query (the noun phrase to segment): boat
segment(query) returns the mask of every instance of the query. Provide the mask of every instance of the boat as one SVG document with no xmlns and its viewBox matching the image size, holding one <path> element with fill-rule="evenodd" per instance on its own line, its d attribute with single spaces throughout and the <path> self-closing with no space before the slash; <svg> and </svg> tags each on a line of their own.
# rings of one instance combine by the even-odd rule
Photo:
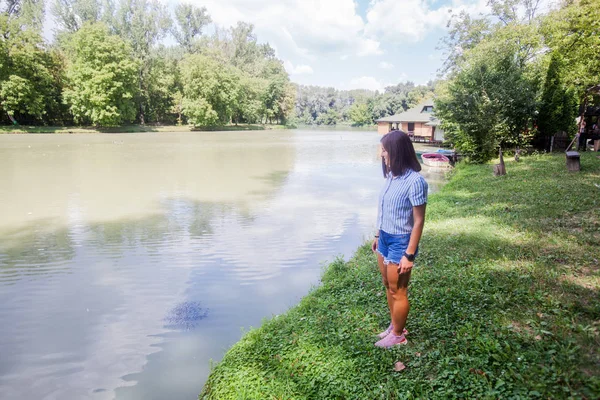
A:
<svg viewBox="0 0 600 400">
<path fill-rule="evenodd" d="M 450 161 L 447 157 L 442 154 L 438 153 L 422 153 L 421 157 L 423 161 L 423 164 L 432 167 L 451 167 Z"/>
<path fill-rule="evenodd" d="M 452 156 L 456 153 L 452 150 L 444 149 L 438 149 L 436 152 L 443 155 L 448 156 Z"/>
</svg>

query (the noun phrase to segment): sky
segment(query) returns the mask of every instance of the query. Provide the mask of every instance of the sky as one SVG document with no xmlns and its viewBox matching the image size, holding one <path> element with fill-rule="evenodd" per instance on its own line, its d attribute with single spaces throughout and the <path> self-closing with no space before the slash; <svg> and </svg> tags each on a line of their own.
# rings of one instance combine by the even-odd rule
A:
<svg viewBox="0 0 600 400">
<path fill-rule="evenodd" d="M 334 87 L 338 89 L 359 89 L 382 90 L 387 86 L 407 81 L 423 84 L 436 77 L 444 57 L 444 51 L 439 49 L 440 41 L 447 32 L 447 23 L 451 15 L 464 11 L 473 16 L 489 15 L 488 0 L 183 0 L 161 0 L 174 7 L 179 1 L 206 7 L 215 25 L 230 27 L 240 21 L 254 24 L 259 43 L 268 42 L 276 51 L 278 57 L 283 61 L 292 81 L 301 84 Z M 553 0 L 542 0 L 541 9 L 545 9 Z"/>
<path fill-rule="evenodd" d="M 223 26 L 230 26 L 241 20 L 254 24 L 259 41 L 271 44 L 284 64 L 293 82 L 308 85 L 330 86 L 340 89 L 356 89 L 361 88 L 381 91 L 384 87 L 409 80 L 421 85 L 434 78 L 443 61 L 443 51 L 438 49 L 441 39 L 446 33 L 446 25 L 451 14 L 464 10 L 474 15 L 487 12 L 487 0 L 186 0 L 193 4 L 206 7 L 214 22 Z"/>
</svg>

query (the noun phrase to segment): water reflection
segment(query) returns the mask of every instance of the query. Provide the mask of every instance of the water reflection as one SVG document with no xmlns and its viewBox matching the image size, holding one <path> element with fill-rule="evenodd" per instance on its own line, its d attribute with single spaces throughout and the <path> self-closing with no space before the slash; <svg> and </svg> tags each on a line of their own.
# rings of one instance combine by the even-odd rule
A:
<svg viewBox="0 0 600 400">
<path fill-rule="evenodd" d="M 0 319 L 4 325 L 0 335 L 0 398 L 196 398 L 209 371 L 209 359 L 219 360 L 225 350 L 241 336 L 240 327 L 257 326 L 263 317 L 283 312 L 316 284 L 323 264 L 337 255 L 349 256 L 373 228 L 376 196 L 382 181 L 376 152 L 378 137 L 370 132 L 293 132 L 43 136 L 5 136 L 0 138 L 0 168 L 8 180 L 0 189 Z M 180 304 L 198 304 L 210 311 L 190 329 L 175 328 L 166 320 Z"/>
</svg>

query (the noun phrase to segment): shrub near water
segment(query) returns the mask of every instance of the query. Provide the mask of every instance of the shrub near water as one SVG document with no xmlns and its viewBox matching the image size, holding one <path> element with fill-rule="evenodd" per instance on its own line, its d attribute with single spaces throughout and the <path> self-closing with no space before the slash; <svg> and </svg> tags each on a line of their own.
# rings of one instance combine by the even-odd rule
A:
<svg viewBox="0 0 600 400">
<path fill-rule="evenodd" d="M 490 166 L 460 166 L 440 193 L 430 197 L 425 233 L 410 286 L 409 345 L 387 350 L 375 348 L 376 334 L 387 326 L 389 318 L 374 255 L 365 244 L 349 262 L 337 260 L 325 271 L 321 285 L 313 289 L 298 306 L 247 333 L 212 371 L 200 399 L 305 399 L 516 398 L 600 398 L 599 330 L 600 326 L 599 266 L 600 250 L 600 177 L 600 160 L 593 153 L 583 154 L 580 173 L 567 173 L 563 155 L 527 157 L 520 163 L 508 162 L 508 176 L 492 178 Z M 408 367 L 402 372 L 393 372 L 394 362 L 401 361 Z"/>
</svg>

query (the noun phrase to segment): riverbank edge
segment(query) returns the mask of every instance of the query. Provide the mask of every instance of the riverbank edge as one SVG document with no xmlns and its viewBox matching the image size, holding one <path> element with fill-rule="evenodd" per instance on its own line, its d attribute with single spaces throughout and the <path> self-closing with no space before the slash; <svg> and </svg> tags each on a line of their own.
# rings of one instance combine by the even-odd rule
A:
<svg viewBox="0 0 600 400">
<path fill-rule="evenodd" d="M 115 127 L 104 127 L 68 126 L 0 126 L 0 134 L 73 134 L 124 133 L 159 132 L 195 132 L 218 131 L 259 131 L 266 130 L 295 129 L 284 125 L 244 124 L 197 128 L 185 125 L 136 125 L 126 125 Z"/>
<path fill-rule="evenodd" d="M 411 281 L 411 312 L 408 323 L 410 345 L 384 351 L 373 347 L 377 332 L 385 328 L 389 320 L 375 257 L 365 243 L 348 262 L 338 259 L 325 268 L 320 284 L 286 313 L 264 321 L 259 328 L 248 331 L 211 372 L 199 399 L 326 398 L 444 398 L 453 397 L 600 398 L 600 356 L 600 306 L 598 264 L 594 250 L 600 245 L 600 219 L 588 212 L 600 208 L 600 160 L 593 153 L 581 155 L 582 171 L 574 174 L 566 171 L 564 155 L 528 156 L 519 163 L 507 162 L 508 176 L 492 178 L 491 165 L 459 165 L 447 186 L 429 199 L 427 222 L 418 262 Z M 394 372 L 395 362 L 402 361 L 407 368 L 401 372 Z"/>
</svg>

